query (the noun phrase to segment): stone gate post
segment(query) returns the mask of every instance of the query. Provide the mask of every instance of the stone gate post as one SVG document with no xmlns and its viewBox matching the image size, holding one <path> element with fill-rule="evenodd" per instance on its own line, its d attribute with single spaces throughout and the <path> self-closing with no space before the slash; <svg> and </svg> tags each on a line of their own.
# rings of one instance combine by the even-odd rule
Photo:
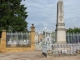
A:
<svg viewBox="0 0 80 60">
<path fill-rule="evenodd" d="M 1 51 L 1 38 L 2 32 L 0 32 L 0 53 Z"/>
<path fill-rule="evenodd" d="M 33 23 L 31 27 L 30 26 L 31 30 L 31 51 L 35 50 L 35 46 L 34 42 L 35 36 L 35 28 Z"/>
<path fill-rule="evenodd" d="M 1 51 L 0 52 L 6 52 L 6 30 L 4 30 L 3 29 L 2 34 L 0 45 L 1 43 L 0 48 Z"/>
</svg>

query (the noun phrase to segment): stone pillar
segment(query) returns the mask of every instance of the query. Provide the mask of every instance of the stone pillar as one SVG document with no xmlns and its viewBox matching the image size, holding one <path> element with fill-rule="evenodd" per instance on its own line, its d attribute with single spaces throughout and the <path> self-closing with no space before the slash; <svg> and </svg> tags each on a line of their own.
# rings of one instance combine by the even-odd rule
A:
<svg viewBox="0 0 80 60">
<path fill-rule="evenodd" d="M 0 53 L 1 51 L 1 36 L 2 34 L 1 33 L 3 32 L 0 32 Z"/>
<path fill-rule="evenodd" d="M 0 42 L 1 46 L 1 51 L 0 52 L 6 52 L 6 30 L 3 30 L 2 32 L 1 43 Z"/>
<path fill-rule="evenodd" d="M 34 42 L 35 36 L 35 29 L 34 24 L 32 24 L 31 29 L 31 51 L 35 50 L 35 46 Z"/>
<path fill-rule="evenodd" d="M 57 4 L 57 17 L 56 30 L 56 39 L 57 43 L 66 43 L 66 33 L 64 20 L 64 12 L 63 1 L 61 0 L 59 0 Z"/>
</svg>

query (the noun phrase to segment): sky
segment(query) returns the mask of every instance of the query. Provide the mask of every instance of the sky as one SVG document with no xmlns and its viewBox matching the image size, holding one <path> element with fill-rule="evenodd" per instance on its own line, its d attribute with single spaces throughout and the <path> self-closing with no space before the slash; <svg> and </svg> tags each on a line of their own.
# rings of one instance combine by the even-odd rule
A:
<svg viewBox="0 0 80 60">
<path fill-rule="evenodd" d="M 47 26 L 46 24 L 47 28 L 47 30 L 51 31 L 55 31 L 56 27 L 56 23 L 57 11 L 57 4 L 58 0 L 27 0 L 23 1 L 20 3 L 25 5 L 26 8 L 27 6 L 26 12 L 28 12 L 28 16 L 26 20 L 28 23 L 28 30 L 30 30 L 31 25 L 34 24 L 36 31 L 39 31 L 40 29 L 40 31 L 44 29 L 44 25 L 46 22 Z M 63 0 L 64 4 L 64 17 L 65 27 L 66 29 L 71 28 L 77 27 L 80 28 L 80 0 Z"/>
</svg>

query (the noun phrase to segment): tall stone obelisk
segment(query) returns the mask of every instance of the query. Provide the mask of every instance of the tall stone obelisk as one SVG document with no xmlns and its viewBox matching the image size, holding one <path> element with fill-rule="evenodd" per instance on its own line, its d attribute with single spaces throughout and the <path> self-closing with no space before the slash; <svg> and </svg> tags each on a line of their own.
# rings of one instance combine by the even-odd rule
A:
<svg viewBox="0 0 80 60">
<path fill-rule="evenodd" d="M 61 0 L 59 0 L 57 4 L 57 17 L 56 30 L 55 29 L 56 33 L 56 43 L 66 43 L 66 33 L 64 20 L 64 12 L 63 1 Z"/>
</svg>

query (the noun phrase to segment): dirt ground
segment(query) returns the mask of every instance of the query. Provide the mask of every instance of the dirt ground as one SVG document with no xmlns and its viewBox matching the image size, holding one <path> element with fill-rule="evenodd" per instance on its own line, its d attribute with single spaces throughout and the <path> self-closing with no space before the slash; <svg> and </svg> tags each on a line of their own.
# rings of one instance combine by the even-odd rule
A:
<svg viewBox="0 0 80 60">
<path fill-rule="evenodd" d="M 80 60 L 80 55 L 74 56 L 67 56 L 53 57 L 47 57 L 43 56 L 41 51 L 34 51 L 32 52 L 19 52 L 15 53 L 17 52 L 13 53 L 0 53 L 0 60 Z"/>
</svg>

